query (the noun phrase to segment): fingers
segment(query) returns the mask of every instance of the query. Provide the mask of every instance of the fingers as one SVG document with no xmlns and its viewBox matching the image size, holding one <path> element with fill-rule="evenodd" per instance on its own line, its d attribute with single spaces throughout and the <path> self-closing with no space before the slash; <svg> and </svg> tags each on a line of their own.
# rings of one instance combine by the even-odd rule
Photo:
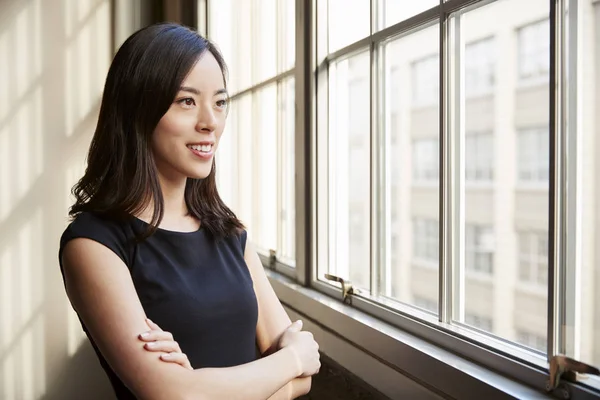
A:
<svg viewBox="0 0 600 400">
<path fill-rule="evenodd" d="M 288 331 L 299 332 L 302 330 L 303 324 L 302 320 L 297 320 L 288 327 Z"/>
<path fill-rule="evenodd" d="M 153 330 L 152 331 L 148 331 L 141 334 L 139 336 L 140 339 L 147 342 L 154 341 L 162 340 L 165 341 L 172 341 L 174 340 L 173 336 L 170 332 Z"/>
<path fill-rule="evenodd" d="M 145 343 L 144 347 L 150 351 L 159 352 L 167 352 L 165 353 L 176 352 L 181 353 L 182 351 L 178 343 L 174 341 L 155 341 L 153 342 Z"/>
<path fill-rule="evenodd" d="M 180 365 L 190 370 L 193 370 L 189 361 L 186 354 L 179 352 L 171 352 L 169 353 L 165 353 L 160 356 L 161 360 L 165 361 L 166 362 L 175 363 Z"/>
<path fill-rule="evenodd" d="M 148 326 L 149 326 L 151 330 L 157 330 L 162 331 L 162 330 L 158 325 L 148 318 L 146 318 L 146 322 Z"/>
</svg>

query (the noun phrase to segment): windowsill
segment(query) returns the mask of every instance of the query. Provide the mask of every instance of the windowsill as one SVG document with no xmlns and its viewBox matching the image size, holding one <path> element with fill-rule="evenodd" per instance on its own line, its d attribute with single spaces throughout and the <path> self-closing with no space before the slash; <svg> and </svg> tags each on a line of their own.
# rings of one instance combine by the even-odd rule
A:
<svg viewBox="0 0 600 400">
<path fill-rule="evenodd" d="M 351 346 L 378 360 L 393 370 L 425 387 L 435 393 L 454 398 L 469 399 L 492 398 L 520 398 L 535 399 L 548 398 L 547 394 L 540 390 L 536 390 L 516 380 L 521 379 L 534 382 L 537 387 L 544 387 L 548 374 L 530 365 L 511 360 L 509 364 L 512 369 L 520 372 L 512 379 L 433 344 L 404 330 L 400 329 L 316 290 L 304 287 L 278 273 L 266 270 L 267 275 L 281 303 L 299 315 L 313 321 L 324 330 L 333 334 L 346 344 Z M 587 388 L 569 384 L 572 399 L 597 399 L 597 393 Z M 487 349 L 474 345 L 469 346 L 473 348 L 470 354 L 477 352 L 485 353 Z M 489 363 L 500 369 L 504 368 L 505 359 L 498 363 L 490 359 Z M 327 355 L 332 350 L 322 346 L 322 351 Z M 457 339 L 460 343 L 465 340 Z M 456 351 L 456 347 L 449 347 Z"/>
</svg>

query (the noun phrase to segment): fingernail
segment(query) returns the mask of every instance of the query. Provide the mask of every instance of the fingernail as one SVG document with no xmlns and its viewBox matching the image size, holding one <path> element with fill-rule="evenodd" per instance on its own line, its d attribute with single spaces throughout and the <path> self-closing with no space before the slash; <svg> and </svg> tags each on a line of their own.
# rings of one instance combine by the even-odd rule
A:
<svg viewBox="0 0 600 400">
<path fill-rule="evenodd" d="M 171 355 L 167 353 L 163 354 L 160 356 L 163 358 L 169 358 Z"/>
<path fill-rule="evenodd" d="M 147 321 L 152 323 L 152 320 L 148 318 L 146 318 Z"/>
<path fill-rule="evenodd" d="M 149 332 L 143 332 L 145 333 L 141 333 L 140 336 L 142 338 L 144 338 L 148 336 L 149 334 Z"/>
<path fill-rule="evenodd" d="M 155 347 L 155 343 L 151 342 L 146 344 L 148 348 L 149 347 Z"/>
</svg>

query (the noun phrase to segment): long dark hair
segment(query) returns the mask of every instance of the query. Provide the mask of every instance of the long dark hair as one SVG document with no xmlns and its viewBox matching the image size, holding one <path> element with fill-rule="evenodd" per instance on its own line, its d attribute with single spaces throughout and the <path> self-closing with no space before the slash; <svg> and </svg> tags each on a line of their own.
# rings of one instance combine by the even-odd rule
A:
<svg viewBox="0 0 600 400">
<path fill-rule="evenodd" d="M 139 213 L 152 201 L 154 208 L 149 230 L 142 235 L 142 239 L 155 232 L 164 215 L 164 203 L 150 142 L 153 131 L 172 103 L 184 79 L 201 56 L 207 51 L 213 55 L 221 68 L 225 86 L 227 75 L 226 65 L 222 56 L 214 44 L 191 29 L 172 23 L 163 23 L 149 26 L 138 31 L 128 38 L 115 55 L 107 76 L 97 126 L 89 150 L 85 174 L 71 190 L 76 199 L 68 214 L 74 219 L 80 212 L 91 212 L 115 219 L 123 220 Z M 185 201 L 191 215 L 199 219 L 203 227 L 216 239 L 239 233 L 243 225 L 221 199 L 216 188 L 216 167 L 213 159 L 212 169 L 207 178 L 201 180 L 188 178 L 185 190 Z"/>
</svg>

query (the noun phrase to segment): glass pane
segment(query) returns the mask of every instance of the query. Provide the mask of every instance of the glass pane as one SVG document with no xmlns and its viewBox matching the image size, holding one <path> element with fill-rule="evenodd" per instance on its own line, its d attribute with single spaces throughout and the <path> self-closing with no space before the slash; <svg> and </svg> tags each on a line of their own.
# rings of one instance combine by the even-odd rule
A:
<svg viewBox="0 0 600 400">
<path fill-rule="evenodd" d="M 254 185 L 257 189 L 256 196 L 256 206 L 253 211 L 253 224 L 257 232 L 255 242 L 258 248 L 264 251 L 277 248 L 277 196 L 278 190 L 277 169 L 277 113 L 273 111 L 277 109 L 277 86 L 272 84 L 254 93 L 254 112 L 258 117 L 252 133 L 254 140 L 250 149 L 257 167 L 257 173 L 253 175 Z"/>
<path fill-rule="evenodd" d="M 370 1 L 366 0 L 328 0 L 328 32 L 319 32 L 319 35 L 324 35 L 328 33 L 329 54 L 370 35 Z"/>
<path fill-rule="evenodd" d="M 229 92 L 232 94 L 250 86 L 252 69 L 247 60 L 252 60 L 252 48 L 253 38 L 257 36 L 252 34 L 251 18 L 246 17 L 252 14 L 252 2 L 245 0 L 211 0 L 209 7 L 209 38 L 214 41 L 222 52 L 229 69 Z"/>
<path fill-rule="evenodd" d="M 288 70 L 294 67 L 295 63 L 295 0 L 280 0 L 276 2 L 279 9 L 278 23 L 280 34 L 278 35 L 278 39 L 279 65 L 278 72 L 280 73 Z"/>
<path fill-rule="evenodd" d="M 252 83 L 257 84 L 276 75 L 277 67 L 277 36 L 277 22 L 282 21 L 277 18 L 276 5 L 275 0 L 254 0 L 253 14 L 254 18 L 251 20 L 253 39 L 252 41 L 253 49 L 252 59 L 254 63 L 253 68 L 253 78 Z M 241 0 L 246 3 L 252 3 L 251 1 L 245 0 Z"/>
<path fill-rule="evenodd" d="M 439 26 L 435 25 L 388 42 L 382 46 L 385 54 L 385 82 L 384 86 L 386 137 L 386 212 L 382 223 L 387 224 L 387 263 L 383 274 L 380 294 L 437 314 L 439 293 L 438 275 L 439 255 L 439 54 Z"/>
<path fill-rule="evenodd" d="M 278 254 L 285 259 L 286 264 L 294 266 L 295 262 L 295 90 L 294 77 L 281 82 L 281 100 L 279 103 L 281 116 L 280 135 L 281 144 L 278 152 L 279 156 L 279 166 L 278 170 L 281 171 L 281 188 L 278 192 L 280 196 L 280 206 L 281 208 L 279 217 L 281 226 L 281 230 L 279 234 L 280 245 L 278 248 Z"/>
<path fill-rule="evenodd" d="M 255 241 L 256 236 L 255 227 L 252 218 L 255 201 L 254 196 L 257 191 L 254 178 L 256 167 L 253 162 L 256 158 L 252 151 L 247 151 L 247 149 L 252 149 L 256 140 L 253 128 L 253 100 L 252 95 L 248 94 L 237 99 L 233 104 L 231 112 L 235 114 L 236 125 L 231 127 L 236 129 L 231 135 L 237 140 L 235 144 L 239 150 L 236 155 L 237 161 L 237 167 L 234 173 L 239 176 L 238 181 L 238 198 L 235 210 L 233 210 L 246 226 L 248 230 L 250 240 Z"/>
<path fill-rule="evenodd" d="M 461 265 L 455 272 L 459 289 L 454 300 L 454 320 L 536 350 L 544 351 L 547 332 L 547 258 L 549 186 L 548 71 L 541 59 L 549 59 L 549 28 L 544 19 L 548 17 L 549 3 L 544 0 L 534 0 L 523 3 L 517 0 L 501 0 L 451 17 L 460 19 L 460 43 L 455 43 L 455 49 L 463 54 L 462 63 L 457 67 L 459 88 L 464 95 L 458 107 L 465 117 L 460 130 L 459 147 L 461 155 L 461 199 L 464 205 L 461 217 L 462 246 Z M 519 14 L 513 13 L 518 6 Z M 514 71 L 528 71 L 523 74 Z"/>
<path fill-rule="evenodd" d="M 575 224 L 570 224 L 567 233 L 569 257 L 565 266 L 567 279 L 566 326 L 562 327 L 566 333 L 566 354 L 584 362 L 599 367 L 600 363 L 600 197 L 599 189 L 600 169 L 599 163 L 600 145 L 600 122 L 598 118 L 598 90 L 600 82 L 600 38 L 598 34 L 600 27 L 600 3 L 589 0 L 578 1 L 577 16 L 565 12 L 566 26 L 567 32 L 575 28 L 577 32 L 577 48 L 567 47 L 568 60 L 565 64 L 568 76 L 568 89 L 567 112 L 573 119 L 567 119 L 569 136 L 569 145 L 573 147 L 567 154 L 569 175 L 567 179 L 569 194 L 568 199 L 569 219 Z M 571 43 L 571 34 L 567 33 L 567 43 Z M 574 73 L 578 74 L 576 81 Z M 547 246 L 547 242 L 540 245 Z"/>
<path fill-rule="evenodd" d="M 379 21 L 378 26 L 382 29 L 414 16 L 435 6 L 439 5 L 439 0 L 421 0 L 417 1 L 413 0 L 379 0 Z"/>
<path fill-rule="evenodd" d="M 365 52 L 332 64 L 330 68 L 329 91 L 329 150 L 327 159 L 328 165 L 327 173 L 329 181 L 327 205 L 321 203 L 318 207 L 328 207 L 328 247 L 320 250 L 328 252 L 328 262 L 319 265 L 319 277 L 323 280 L 323 274 L 328 272 L 350 280 L 365 291 L 370 289 L 370 104 L 369 53 Z"/>
<path fill-rule="evenodd" d="M 230 103 L 225 129 L 219 141 L 217 152 L 215 157 L 216 167 L 216 173 L 218 193 L 226 205 L 235 212 L 238 206 L 237 201 L 239 197 L 238 192 L 238 150 L 237 146 L 238 142 L 236 135 L 238 131 L 238 125 L 237 120 L 239 111 L 238 108 L 240 102 L 234 101 Z"/>
</svg>

